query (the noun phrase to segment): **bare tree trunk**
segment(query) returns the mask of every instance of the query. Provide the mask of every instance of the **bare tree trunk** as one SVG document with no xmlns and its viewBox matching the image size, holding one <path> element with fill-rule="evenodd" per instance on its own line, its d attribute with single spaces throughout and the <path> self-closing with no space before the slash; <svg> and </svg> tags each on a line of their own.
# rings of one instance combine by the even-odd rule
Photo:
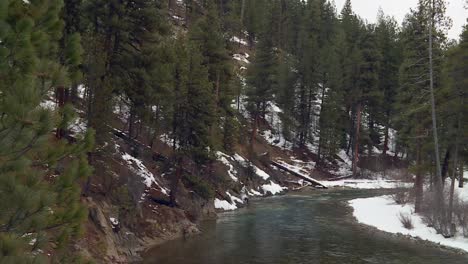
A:
<svg viewBox="0 0 468 264">
<path fill-rule="evenodd" d="M 464 187 L 464 180 L 463 176 L 464 177 L 463 173 L 464 171 L 464 167 L 463 162 L 460 162 L 459 175 L 459 186 L 457 187 L 462 188 Z"/>
<path fill-rule="evenodd" d="M 58 109 L 62 112 L 66 102 L 66 88 L 62 86 L 60 86 L 56 88 L 56 98 Z M 56 132 L 56 138 L 59 139 L 63 138 L 63 137 L 65 134 L 65 128 L 61 127 L 57 127 Z"/>
<path fill-rule="evenodd" d="M 361 112 L 361 103 L 359 102 L 357 106 L 356 113 L 357 117 L 356 124 L 355 141 L 353 163 L 352 165 L 353 177 L 356 177 L 357 173 L 357 164 L 359 160 L 359 141 L 360 133 L 361 117 L 362 113 Z"/>
<path fill-rule="evenodd" d="M 177 207 L 177 198 L 179 186 L 182 176 L 182 171 L 183 161 L 181 157 L 176 157 L 176 169 L 175 174 L 171 181 L 170 201 L 171 206 L 173 207 Z M 178 156 L 178 154 L 175 155 Z"/>
<path fill-rule="evenodd" d="M 455 230 L 454 230 L 452 221 L 454 196 L 455 182 L 457 174 L 458 159 L 459 143 L 459 138 L 462 131 L 461 128 L 462 123 L 461 122 L 461 113 L 459 112 L 457 116 L 457 127 L 455 143 L 455 148 L 452 173 L 450 191 L 450 196 L 448 214 L 448 222 L 450 225 L 450 235 L 453 236 L 455 235 Z"/>
<path fill-rule="evenodd" d="M 351 149 L 351 147 L 355 137 L 354 133 L 355 122 L 354 118 L 355 114 L 354 111 L 355 111 L 353 106 L 352 105 L 348 111 L 347 110 L 348 116 L 350 111 L 351 113 L 350 115 L 349 138 L 346 148 L 347 148 L 346 153 L 348 156 Z"/>
<path fill-rule="evenodd" d="M 385 129 L 384 144 L 383 148 L 383 152 L 382 153 L 384 157 L 386 155 L 388 150 L 389 150 L 388 143 L 389 145 L 389 134 L 390 116 L 389 112 L 388 110 L 386 114 L 387 116 L 387 123 Z"/>
<path fill-rule="evenodd" d="M 452 145 L 449 145 L 447 149 L 445 154 L 443 163 L 441 169 L 442 184 L 444 185 L 445 184 L 445 180 L 447 177 L 447 173 L 448 175 L 450 161 L 452 148 Z"/>
<path fill-rule="evenodd" d="M 416 155 L 417 155 L 416 159 L 417 165 L 416 175 L 414 189 L 415 187 L 415 212 L 418 213 L 422 211 L 423 191 L 423 178 L 422 171 L 421 166 L 422 168 L 421 149 L 421 140 L 419 137 L 417 140 L 417 151 Z"/>
<path fill-rule="evenodd" d="M 457 132 L 457 136 L 454 156 L 453 167 L 450 190 L 449 206 L 448 211 L 448 224 L 452 227 L 453 223 L 452 224 L 453 207 L 454 197 L 455 181 L 457 172 L 458 154 L 458 134 Z M 454 237 L 454 229 L 450 227 L 450 235 Z"/>
<path fill-rule="evenodd" d="M 430 87 L 431 104 L 433 137 L 434 143 L 435 158 L 436 166 L 436 172 L 434 180 L 434 184 L 436 189 L 436 209 L 441 217 L 445 218 L 445 205 L 443 197 L 443 189 L 441 173 L 441 169 L 438 137 L 437 126 L 436 111 L 434 90 L 433 55 L 433 31 L 435 15 L 434 8 L 434 0 L 431 0 L 431 14 L 429 26 L 429 65 Z M 442 225 L 446 224 L 446 219 L 442 219 L 441 220 Z M 446 233 L 446 230 L 442 231 Z M 443 230 L 445 228 L 442 226 Z"/>
<path fill-rule="evenodd" d="M 322 90 L 321 99 L 320 108 L 319 124 L 323 122 L 320 122 L 320 121 L 323 117 L 322 116 L 324 104 L 325 99 L 325 95 L 326 89 L 325 90 L 326 84 L 325 78 L 324 76 L 324 80 L 322 83 Z M 319 161 L 321 160 L 321 153 L 323 141 L 322 139 L 322 135 L 319 135 L 318 153 L 317 153 Z M 322 127 L 320 127 L 320 131 L 322 131 Z"/>
<path fill-rule="evenodd" d="M 240 30 L 239 35 L 239 40 L 242 39 L 243 34 L 242 33 L 243 28 L 244 24 L 245 8 L 245 4 L 246 0 L 242 0 L 241 9 L 240 23 L 239 32 Z M 241 47 L 241 41 L 239 41 L 239 47 Z"/>
</svg>

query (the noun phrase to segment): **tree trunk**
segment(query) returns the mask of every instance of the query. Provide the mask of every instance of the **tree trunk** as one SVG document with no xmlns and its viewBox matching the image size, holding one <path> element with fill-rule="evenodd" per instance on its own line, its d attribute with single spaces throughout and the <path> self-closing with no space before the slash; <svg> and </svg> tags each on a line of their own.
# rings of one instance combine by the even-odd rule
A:
<svg viewBox="0 0 468 264">
<path fill-rule="evenodd" d="M 127 121 L 128 123 L 128 135 L 130 139 L 133 139 L 134 123 L 134 110 L 133 106 L 131 106 L 129 116 Z"/>
<path fill-rule="evenodd" d="M 434 183 L 436 190 L 436 210 L 438 215 L 442 217 L 440 220 L 441 224 L 442 233 L 447 233 L 446 227 L 445 210 L 445 205 L 443 197 L 443 190 L 440 159 L 439 149 L 439 145 L 437 127 L 436 110 L 434 90 L 433 58 L 433 31 L 435 15 L 434 8 L 434 0 L 432 0 L 430 10 L 431 8 L 431 14 L 429 26 L 429 65 L 430 87 L 431 106 L 432 118 L 432 123 L 434 146 L 435 157 L 436 167 L 436 173 L 434 179 Z"/>
<path fill-rule="evenodd" d="M 414 187 L 415 191 L 415 212 L 419 214 L 422 210 L 423 192 L 423 180 L 422 167 L 421 150 L 421 146 L 422 146 L 420 137 L 417 140 L 417 151 L 416 155 L 417 155 L 416 159 L 417 165 L 415 183 Z"/>
<path fill-rule="evenodd" d="M 389 111 L 387 111 L 387 123 L 385 129 L 384 143 L 383 147 L 383 151 L 382 153 L 384 157 L 386 155 L 388 150 L 389 150 L 388 143 L 389 145 L 389 125 L 390 121 L 389 115 Z"/>
<path fill-rule="evenodd" d="M 452 146 L 450 145 L 449 145 L 446 151 L 445 157 L 444 158 L 444 162 L 443 162 L 441 170 L 442 182 L 443 186 L 445 184 L 445 180 L 447 177 L 447 175 L 449 168 L 450 159 Z"/>
<path fill-rule="evenodd" d="M 448 216 L 447 214 L 448 220 L 448 224 L 451 226 L 454 224 L 452 222 L 454 197 L 455 181 L 457 172 L 458 158 L 458 142 L 457 142 L 455 148 L 455 149 L 452 174 L 451 180 L 450 193 L 449 201 Z M 454 230 L 451 228 L 450 231 L 450 235 L 454 237 Z M 459 141 L 458 140 L 458 134 L 457 137 L 456 141 Z"/>
<path fill-rule="evenodd" d="M 170 10 L 175 8 L 176 7 L 176 3 L 175 2 L 177 1 L 173 0 L 169 0 L 168 5 L 168 7 Z"/>
<path fill-rule="evenodd" d="M 356 177 L 357 173 L 357 164 L 359 160 L 359 141 L 360 133 L 361 117 L 362 113 L 361 112 L 361 103 L 359 102 L 357 106 L 356 112 L 357 118 L 356 123 L 356 127 L 354 147 L 354 153 L 352 169 L 353 171 L 353 177 Z"/>
<path fill-rule="evenodd" d="M 244 27 L 243 23 L 245 14 L 245 1 L 247 0 L 242 0 L 241 9 L 240 23 L 239 32 L 239 39 L 242 39 L 243 33 L 242 35 L 243 25 Z M 239 41 L 239 47 L 241 47 L 241 41 Z"/>
<path fill-rule="evenodd" d="M 460 162 L 459 175 L 459 186 L 457 187 L 462 188 L 464 187 L 464 177 L 463 173 L 464 171 L 464 167 L 463 162 Z"/>
<path fill-rule="evenodd" d="M 458 112 L 457 119 L 457 128 L 455 142 L 455 149 L 454 156 L 452 173 L 450 191 L 450 195 L 448 213 L 448 224 L 450 224 L 450 235 L 453 236 L 455 235 L 455 231 L 454 228 L 452 228 L 454 224 L 452 223 L 453 209 L 455 182 L 457 174 L 458 159 L 459 143 L 459 138 L 462 131 L 461 128 L 461 112 Z M 463 174 L 463 171 L 460 172 Z"/>
<path fill-rule="evenodd" d="M 170 203 L 172 207 L 176 207 L 177 205 L 177 197 L 179 186 L 181 180 L 182 174 L 182 161 L 180 157 L 177 157 L 176 160 L 176 169 L 175 174 L 171 182 L 170 201 Z"/>
<path fill-rule="evenodd" d="M 352 144 L 355 138 L 355 128 L 354 130 L 355 124 L 355 110 L 353 109 L 351 109 L 350 119 L 349 134 L 349 140 L 348 140 L 346 153 L 348 156 L 351 149 Z M 349 112 L 348 110 L 348 114 L 349 116 Z"/>
<path fill-rule="evenodd" d="M 323 122 L 321 122 L 323 117 L 322 116 L 324 106 L 325 96 L 326 88 L 325 90 L 326 84 L 325 78 L 324 76 L 324 80 L 322 83 L 322 92 L 321 97 L 320 112 L 319 121 L 320 125 L 323 124 Z M 323 134 L 321 133 L 320 132 L 319 138 L 318 151 L 317 156 L 318 154 L 318 159 L 320 162 L 321 158 L 321 153 L 323 141 L 322 138 Z M 322 127 L 320 126 L 320 131 L 322 131 Z"/>
<path fill-rule="evenodd" d="M 373 135 L 374 127 L 374 122 L 372 116 L 369 115 L 369 120 L 368 124 L 369 128 L 369 135 L 368 152 L 368 157 L 371 157 L 373 152 L 373 148 L 374 144 L 372 136 Z"/>
<path fill-rule="evenodd" d="M 57 104 L 59 111 L 63 111 L 66 101 L 66 88 L 62 86 L 60 86 L 56 88 L 56 98 Z M 59 127 L 57 127 L 56 132 L 56 138 L 59 139 L 63 138 L 65 135 L 65 128 Z"/>
</svg>

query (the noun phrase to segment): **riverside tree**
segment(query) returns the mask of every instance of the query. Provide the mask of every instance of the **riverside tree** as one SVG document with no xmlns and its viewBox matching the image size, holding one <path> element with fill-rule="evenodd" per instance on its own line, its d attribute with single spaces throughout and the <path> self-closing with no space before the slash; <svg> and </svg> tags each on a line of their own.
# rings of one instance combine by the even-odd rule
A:
<svg viewBox="0 0 468 264">
<path fill-rule="evenodd" d="M 92 133 L 88 132 L 78 143 L 70 144 L 63 139 L 58 139 L 53 136 L 53 129 L 67 127 L 65 110 L 51 109 L 42 104 L 56 87 L 70 87 L 72 70 L 61 63 L 74 61 L 73 57 L 68 57 L 67 54 L 77 54 L 70 49 L 79 47 L 73 45 L 60 47 L 60 42 L 64 23 L 60 16 L 64 3 L 59 0 L 47 1 L 1 1 L 0 6 L 0 78 L 0 109 L 2 120 L 0 127 L 1 134 L 0 147 L 0 198 L 2 202 L 0 206 L 0 262 L 13 263 L 70 263 L 80 261 L 68 247 L 70 240 L 76 238 L 80 233 L 82 221 L 87 218 L 86 210 L 79 202 L 80 190 L 78 181 L 91 173 L 85 155 L 92 147 Z M 54 255 L 47 257 L 43 252 L 52 250 Z M 70 50 L 69 53 L 58 54 L 62 50 Z M 67 114 L 71 114 L 72 110 L 68 107 Z"/>
</svg>

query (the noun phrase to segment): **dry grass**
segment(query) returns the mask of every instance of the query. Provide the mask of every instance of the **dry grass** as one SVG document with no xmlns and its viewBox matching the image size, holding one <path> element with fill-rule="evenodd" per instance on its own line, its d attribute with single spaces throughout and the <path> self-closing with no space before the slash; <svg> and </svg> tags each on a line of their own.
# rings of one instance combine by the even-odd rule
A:
<svg viewBox="0 0 468 264">
<path fill-rule="evenodd" d="M 412 215 L 400 213 L 399 215 L 399 219 L 402 224 L 405 228 L 410 230 L 414 228 L 413 222 L 411 216 Z"/>
</svg>

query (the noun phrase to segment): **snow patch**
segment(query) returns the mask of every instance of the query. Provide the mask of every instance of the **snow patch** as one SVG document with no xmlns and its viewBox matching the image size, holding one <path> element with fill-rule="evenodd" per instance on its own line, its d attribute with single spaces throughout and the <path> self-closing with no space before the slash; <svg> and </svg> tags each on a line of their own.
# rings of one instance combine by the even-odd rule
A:
<svg viewBox="0 0 468 264">
<path fill-rule="evenodd" d="M 273 182 L 271 180 L 269 184 L 262 185 L 262 187 L 261 187 L 266 194 L 269 193 L 272 195 L 275 195 L 280 193 L 289 188 L 286 187 L 282 187 L 278 184 Z"/>
<path fill-rule="evenodd" d="M 411 188 L 413 185 L 413 183 L 399 181 L 379 179 L 375 180 L 353 179 L 348 179 L 346 180 L 330 181 L 326 181 L 322 182 L 325 186 L 330 187 L 344 187 L 356 189 L 386 189 L 407 188 Z"/>
<path fill-rule="evenodd" d="M 228 174 L 233 181 L 237 182 L 238 180 L 238 178 L 234 175 L 237 175 L 237 172 L 234 167 L 228 159 L 232 158 L 231 157 L 223 153 L 218 151 L 216 154 L 217 154 L 217 159 L 226 166 L 228 167 Z"/>
<path fill-rule="evenodd" d="M 252 166 L 253 169 L 256 175 L 260 177 L 265 180 L 266 180 L 271 177 L 264 171 L 259 168 L 249 161 L 245 160 L 243 157 L 236 153 L 237 154 L 234 154 L 233 158 L 237 161 L 243 166 L 245 167 Z"/>
<path fill-rule="evenodd" d="M 74 122 L 69 126 L 69 130 L 73 133 L 77 135 L 82 135 L 86 132 L 87 128 L 87 124 L 85 120 L 83 118 L 79 117 L 74 120 Z"/>
<path fill-rule="evenodd" d="M 51 110 L 49 111 L 54 111 L 56 109 L 57 105 L 55 101 L 48 99 L 45 100 L 40 103 L 40 107 L 44 109 Z"/>
<path fill-rule="evenodd" d="M 236 36 L 234 36 L 229 40 L 232 42 L 238 43 L 242 45 L 247 46 L 248 44 L 248 42 L 247 41 Z"/>
<path fill-rule="evenodd" d="M 238 207 L 234 204 L 232 204 L 225 200 L 221 200 L 217 198 L 215 198 L 214 205 L 216 209 L 221 209 L 226 211 L 230 211 L 238 209 L 236 208 Z"/>
<path fill-rule="evenodd" d="M 78 85 L 77 90 L 77 94 L 79 98 L 83 99 L 85 96 L 86 91 L 86 87 L 82 84 L 80 85 Z"/>
<path fill-rule="evenodd" d="M 248 64 L 250 64 L 250 62 L 247 58 L 250 56 L 246 53 L 242 54 L 235 54 L 233 55 L 233 59 L 234 59 L 241 62 Z"/>
<path fill-rule="evenodd" d="M 119 220 L 115 218 L 111 217 L 109 219 L 112 225 L 115 226 L 119 225 Z"/>
<path fill-rule="evenodd" d="M 168 195 L 169 195 L 169 190 L 163 187 L 156 181 L 154 176 L 147 168 L 143 163 L 142 161 L 132 156 L 127 153 L 123 153 L 122 158 L 132 167 L 130 167 L 133 171 L 133 172 L 137 174 L 141 177 L 143 178 L 143 182 L 148 188 L 152 186 L 153 183 L 158 186 L 163 194 Z"/>
<path fill-rule="evenodd" d="M 437 233 L 435 229 L 425 225 L 420 215 L 413 213 L 414 209 L 412 205 L 399 205 L 395 204 L 390 196 L 383 196 L 379 197 L 357 199 L 349 201 L 350 206 L 354 209 L 354 217 L 361 223 L 375 227 L 380 230 L 392 233 L 400 233 L 406 235 L 408 235 L 444 245 L 468 251 L 468 239 L 463 237 L 459 234 L 452 238 L 445 238 L 441 235 Z M 399 218 L 400 214 L 411 216 L 414 228 L 410 230 L 403 227 Z"/>
</svg>

